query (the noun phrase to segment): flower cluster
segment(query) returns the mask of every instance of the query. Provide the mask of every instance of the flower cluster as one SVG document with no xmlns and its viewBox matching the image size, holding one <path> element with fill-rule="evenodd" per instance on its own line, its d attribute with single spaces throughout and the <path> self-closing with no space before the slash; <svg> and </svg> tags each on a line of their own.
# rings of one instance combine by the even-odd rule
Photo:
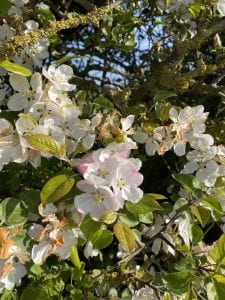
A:
<svg viewBox="0 0 225 300">
<path fill-rule="evenodd" d="M 21 278 L 25 276 L 28 273 L 23 263 L 27 260 L 23 258 L 27 255 L 23 255 L 21 248 L 17 246 L 13 238 L 14 234 L 12 229 L 5 227 L 0 227 L 0 245 L 1 243 L 0 252 L 0 293 L 5 288 L 8 290 L 13 290 L 15 284 L 19 284 L 21 282 Z"/>
<path fill-rule="evenodd" d="M 99 220 L 104 212 L 111 211 L 116 211 L 124 206 L 124 201 L 130 201 L 135 203 L 141 199 L 143 195 L 142 191 L 139 187 L 142 183 L 143 177 L 139 172 L 141 165 L 141 161 L 136 158 L 129 158 L 131 147 L 130 143 L 111 143 L 105 148 L 93 152 L 85 156 L 78 165 L 77 169 L 84 178 L 85 179 L 80 181 L 76 184 L 78 189 L 84 193 L 75 197 L 75 208 L 83 214 L 89 213 L 94 220 Z"/>
<path fill-rule="evenodd" d="M 43 218 L 41 222 L 47 225 L 45 226 L 39 224 L 35 224 L 29 228 L 28 235 L 33 239 L 40 243 L 34 245 L 31 252 L 31 258 L 35 264 L 41 265 L 45 262 L 46 258 L 52 254 L 56 255 L 62 259 L 67 259 L 70 254 L 70 246 L 76 244 L 77 239 L 78 235 L 75 229 L 69 228 L 67 219 L 62 215 L 58 217 L 56 215 L 57 211 L 57 207 L 53 204 L 47 204 L 44 209 L 42 204 L 39 209 L 40 214 Z"/>
</svg>

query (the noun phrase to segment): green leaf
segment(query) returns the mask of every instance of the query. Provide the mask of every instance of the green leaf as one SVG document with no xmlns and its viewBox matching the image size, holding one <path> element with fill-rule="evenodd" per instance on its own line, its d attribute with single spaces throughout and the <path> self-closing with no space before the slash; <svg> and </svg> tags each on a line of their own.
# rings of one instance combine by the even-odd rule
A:
<svg viewBox="0 0 225 300">
<path fill-rule="evenodd" d="M 176 272 L 172 273 L 163 273 L 162 276 L 162 280 L 165 286 L 168 290 L 178 294 L 180 295 L 184 293 L 188 292 L 190 283 L 191 283 L 191 276 L 189 272 Z"/>
<path fill-rule="evenodd" d="M 188 209 L 188 201 L 184 198 L 180 198 L 178 199 L 177 199 L 174 205 L 174 210 L 176 211 L 180 211 L 182 208 L 187 207 Z"/>
<path fill-rule="evenodd" d="M 0 218 L 1 222 L 6 224 L 7 225 L 12 225 L 21 224 L 26 222 L 26 218 L 27 212 L 24 208 L 20 200 L 15 198 L 5 198 L 0 204 Z"/>
<path fill-rule="evenodd" d="M 210 250 L 209 255 L 216 261 L 217 265 L 225 266 L 225 234 L 222 234 L 218 240 L 215 243 L 213 247 L 214 248 Z"/>
<path fill-rule="evenodd" d="M 209 282 L 206 287 L 207 295 L 209 300 L 224 300 L 225 290 L 225 278 L 224 276 L 219 274 L 215 274 L 212 279 L 212 282 Z"/>
<path fill-rule="evenodd" d="M 55 17 L 53 13 L 48 9 L 39 9 L 38 12 L 39 13 L 38 16 L 39 20 L 44 24 L 46 24 L 50 21 L 54 21 L 55 19 Z"/>
<path fill-rule="evenodd" d="M 189 6 L 188 10 L 194 17 L 198 17 L 201 11 L 201 4 L 197 2 L 194 3 Z"/>
<path fill-rule="evenodd" d="M 9 9 L 12 5 L 12 3 L 10 1 L 6 0 L 1 0 L 0 10 L 0 14 L 6 15 Z"/>
<path fill-rule="evenodd" d="M 5 61 L 0 62 L 0 67 L 1 67 L 10 72 L 21 75 L 27 77 L 32 75 L 32 72 L 28 69 L 24 67 L 19 65 L 20 64 L 13 63 L 7 60 L 3 60 Z"/>
<path fill-rule="evenodd" d="M 167 292 L 165 292 L 163 296 L 162 300 L 171 300 L 170 294 Z"/>
<path fill-rule="evenodd" d="M 195 270 L 198 265 L 198 261 L 192 257 L 186 257 L 188 258 L 183 258 L 174 264 L 174 266 L 177 271 L 186 272 L 191 272 Z"/>
<path fill-rule="evenodd" d="M 224 215 L 222 207 L 220 202 L 217 198 L 213 197 L 205 197 L 201 199 L 201 202 L 205 204 L 205 205 L 213 210 L 213 216 L 216 221 L 218 220 Z"/>
<path fill-rule="evenodd" d="M 113 236 L 111 231 L 103 229 L 99 229 L 91 234 L 89 238 L 93 245 L 93 248 L 96 249 L 102 249 L 107 247 L 111 244 L 113 240 Z"/>
<path fill-rule="evenodd" d="M 133 38 L 131 39 L 130 39 L 126 41 L 125 42 L 125 46 L 129 48 L 134 48 L 136 45 L 136 43 Z"/>
<path fill-rule="evenodd" d="M 157 92 L 155 93 L 157 94 L 155 94 L 153 99 L 155 102 L 164 100 L 170 97 L 174 97 L 177 96 L 175 92 L 166 90 L 161 90 Z"/>
<path fill-rule="evenodd" d="M 19 298 L 17 292 L 18 291 L 11 291 L 5 290 L 3 294 L 0 295 L 1 299 L 2 300 L 19 300 Z"/>
<path fill-rule="evenodd" d="M 167 199 L 167 197 L 163 195 L 159 194 L 152 193 L 148 193 L 150 194 L 146 194 L 153 197 L 154 199 L 159 200 L 163 200 Z"/>
<path fill-rule="evenodd" d="M 89 215 L 86 215 L 83 220 L 80 226 L 80 228 L 83 233 L 88 240 L 91 234 L 92 234 L 99 229 L 102 225 L 102 223 L 100 222 L 95 221 L 91 219 Z"/>
<path fill-rule="evenodd" d="M 199 198 L 200 197 L 202 192 L 201 191 L 201 184 L 196 177 L 192 176 L 193 175 L 181 174 L 172 174 L 173 178 L 181 184 L 189 193 L 193 193 L 195 196 Z"/>
<path fill-rule="evenodd" d="M 198 242 L 202 241 L 203 237 L 203 233 L 201 229 L 198 225 L 194 224 L 193 223 L 190 227 L 191 235 L 191 240 L 194 245 L 200 243 Z"/>
<path fill-rule="evenodd" d="M 81 300 L 83 299 L 83 295 L 81 290 L 79 289 L 72 289 L 70 292 L 71 299 L 74 300 Z"/>
<path fill-rule="evenodd" d="M 79 258 L 77 246 L 76 245 L 72 245 L 71 247 L 70 245 L 70 259 L 74 265 L 75 266 L 79 269 L 81 268 L 81 262 Z"/>
<path fill-rule="evenodd" d="M 134 235 L 132 231 L 128 225 L 124 223 L 120 222 L 118 222 L 114 225 L 113 230 L 117 239 L 122 246 L 126 252 L 130 253 L 134 251 L 136 247 L 136 244 Z"/>
<path fill-rule="evenodd" d="M 59 155 L 61 152 L 61 147 L 57 141 L 52 137 L 47 135 L 41 134 L 36 134 L 32 135 L 27 135 L 23 136 L 27 141 L 33 148 L 42 152 L 54 155 Z"/>
<path fill-rule="evenodd" d="M 161 206 L 159 204 L 154 198 L 151 194 L 144 194 L 143 198 L 137 203 L 133 203 L 129 202 L 126 203 L 126 208 L 130 213 L 137 214 L 143 214 L 157 210 L 161 210 Z"/>
<path fill-rule="evenodd" d="M 20 193 L 19 196 L 23 203 L 25 208 L 29 210 L 31 212 L 35 214 L 38 214 L 38 205 L 39 205 L 41 201 L 40 196 L 40 192 L 35 190 L 27 190 Z"/>
<path fill-rule="evenodd" d="M 70 56 L 65 56 L 61 58 L 56 61 L 56 64 L 59 65 L 68 61 L 70 61 L 76 59 L 85 59 L 85 56 L 81 55 L 74 55 Z M 80 91 L 76 93 L 77 96 L 77 93 L 82 92 L 84 91 Z"/>
<path fill-rule="evenodd" d="M 54 202 L 60 199 L 68 193 L 72 188 L 75 182 L 74 177 L 69 176 L 65 174 L 61 174 L 63 175 L 58 175 L 54 177 L 53 177 L 48 181 L 47 182 L 42 189 L 40 194 L 41 202 L 44 204 Z"/>
<path fill-rule="evenodd" d="M 110 109 L 113 108 L 113 105 L 111 101 L 105 97 L 104 96 L 100 96 L 98 97 L 93 100 L 93 104 L 94 104 L 102 108 L 106 108 Z"/>
<path fill-rule="evenodd" d="M 125 215 L 121 215 L 119 218 L 119 220 L 123 223 L 127 224 L 130 227 L 134 227 L 138 225 L 139 223 L 139 215 L 134 213 L 135 212 L 131 213 L 128 211 Z"/>
<path fill-rule="evenodd" d="M 139 214 L 139 221 L 142 223 L 147 224 L 151 224 L 153 221 L 153 213 L 151 212 L 150 212 L 143 214 Z"/>
<path fill-rule="evenodd" d="M 111 224 L 115 222 L 118 216 L 118 213 L 113 211 L 108 211 L 104 213 L 101 216 L 101 221 L 105 223 L 106 224 Z"/>
<path fill-rule="evenodd" d="M 210 211 L 205 208 L 201 206 L 192 206 L 191 209 L 192 212 L 196 217 L 199 221 L 203 227 L 207 224 L 210 218 Z"/>
</svg>

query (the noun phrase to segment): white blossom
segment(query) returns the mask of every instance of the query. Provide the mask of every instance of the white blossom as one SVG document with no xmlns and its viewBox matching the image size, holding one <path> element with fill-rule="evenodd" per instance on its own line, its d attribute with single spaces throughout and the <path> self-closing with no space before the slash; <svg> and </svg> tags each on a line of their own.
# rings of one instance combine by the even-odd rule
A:
<svg viewBox="0 0 225 300">
<path fill-rule="evenodd" d="M 9 109 L 13 111 L 20 111 L 28 107 L 28 105 L 30 106 L 34 103 L 40 100 L 42 96 L 42 81 L 40 73 L 37 72 L 33 74 L 31 78 L 30 83 L 28 82 L 27 78 L 21 75 L 15 74 L 10 75 L 9 81 L 14 90 L 18 92 L 10 97 L 8 102 L 7 104 Z"/>
<path fill-rule="evenodd" d="M 70 66 L 63 64 L 57 67 L 55 64 L 51 64 L 46 72 L 46 70 L 43 70 L 43 73 L 46 78 L 52 83 L 56 91 L 62 90 L 63 91 L 71 91 L 75 89 L 76 87 L 75 85 L 68 83 L 68 80 L 72 78 L 73 76 L 73 70 Z"/>
<path fill-rule="evenodd" d="M 20 262 L 16 262 L 12 256 L 9 259 L 5 260 L 0 260 L 0 290 L 4 288 L 8 290 L 13 290 L 15 286 L 16 285 L 20 283 L 23 276 L 24 277 L 26 275 L 27 271 L 24 265 Z"/>
</svg>

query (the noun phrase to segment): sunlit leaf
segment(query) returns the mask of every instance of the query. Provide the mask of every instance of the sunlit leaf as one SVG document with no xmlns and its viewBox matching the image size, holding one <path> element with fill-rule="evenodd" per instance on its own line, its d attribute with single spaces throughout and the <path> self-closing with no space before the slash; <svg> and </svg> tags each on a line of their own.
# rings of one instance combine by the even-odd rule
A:
<svg viewBox="0 0 225 300">
<path fill-rule="evenodd" d="M 113 230 L 117 239 L 122 246 L 126 252 L 130 253 L 134 251 L 136 247 L 136 244 L 134 235 L 132 231 L 128 225 L 124 223 L 120 222 L 118 222 L 114 225 Z"/>
<path fill-rule="evenodd" d="M 42 203 L 45 204 L 49 203 L 54 202 L 60 199 L 64 196 L 71 190 L 73 186 L 75 181 L 74 177 L 69 176 L 65 174 L 61 174 L 51 178 L 44 186 L 41 191 L 40 196 Z"/>
<path fill-rule="evenodd" d="M 81 268 L 81 262 L 79 257 L 78 250 L 76 245 L 72 245 L 71 247 L 70 245 L 70 259 L 74 265 L 75 266 L 79 269 Z"/>
<path fill-rule="evenodd" d="M 54 155 L 59 155 L 61 152 L 61 147 L 57 141 L 52 137 L 47 135 L 41 134 L 35 134 L 31 135 L 25 135 L 24 137 L 27 141 L 33 148 L 42 152 Z"/>
<path fill-rule="evenodd" d="M 26 76 L 27 77 L 32 75 L 32 72 L 28 69 L 24 67 L 19 65 L 20 64 L 13 63 L 7 60 L 3 60 L 5 61 L 0 62 L 0 67 L 1 67 L 10 72 L 24 76 Z"/>
</svg>

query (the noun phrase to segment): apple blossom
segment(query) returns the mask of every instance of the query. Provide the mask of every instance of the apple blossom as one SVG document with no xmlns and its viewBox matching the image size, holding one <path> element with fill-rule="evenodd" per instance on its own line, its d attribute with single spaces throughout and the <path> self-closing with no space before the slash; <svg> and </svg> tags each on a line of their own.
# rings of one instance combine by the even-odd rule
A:
<svg viewBox="0 0 225 300">
<path fill-rule="evenodd" d="M 7 104 L 9 109 L 13 111 L 20 111 L 24 109 L 29 105 L 30 106 L 41 99 L 42 95 L 42 81 L 40 73 L 37 72 L 33 74 L 31 78 L 30 83 L 28 81 L 24 76 L 16 74 L 12 74 L 9 79 L 10 83 L 14 90 L 18 92 L 10 97 L 8 102 Z"/>
<path fill-rule="evenodd" d="M 74 201 L 76 209 L 83 214 L 85 214 L 89 213 L 91 217 L 95 220 L 99 220 L 104 212 L 111 211 L 116 211 L 120 208 L 120 204 L 114 196 L 113 192 L 112 191 L 109 187 L 105 186 L 103 186 L 97 187 L 87 180 L 82 180 L 77 183 L 77 187 L 80 191 L 84 192 L 83 193 L 75 197 Z"/>
</svg>

